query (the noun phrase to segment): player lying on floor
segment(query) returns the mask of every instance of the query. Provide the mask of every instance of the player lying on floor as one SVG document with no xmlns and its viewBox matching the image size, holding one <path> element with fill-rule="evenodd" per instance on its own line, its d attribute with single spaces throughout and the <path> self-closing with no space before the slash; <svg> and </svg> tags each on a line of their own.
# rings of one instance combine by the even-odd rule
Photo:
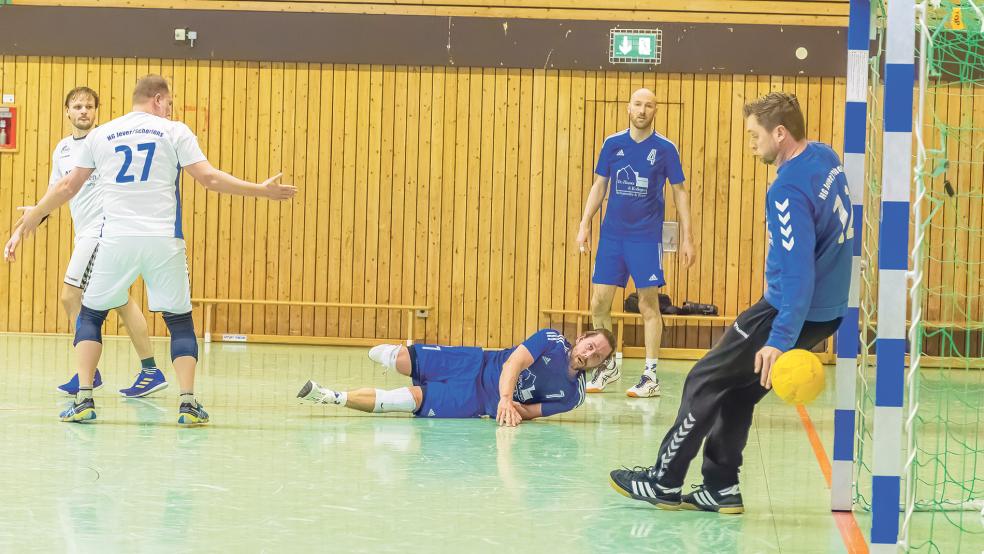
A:
<svg viewBox="0 0 984 554">
<path fill-rule="evenodd" d="M 556 330 L 542 329 L 514 348 L 486 351 L 479 347 L 453 347 L 421 344 L 408 347 L 395 345 L 379 345 L 369 350 L 370 359 L 411 378 L 414 385 L 388 391 L 368 387 L 341 393 L 308 381 L 296 396 L 303 400 L 315 403 L 340 405 L 348 408 L 370 413 L 403 412 L 431 418 L 464 418 L 494 415 L 499 425 L 516 426 L 523 420 L 545 417 L 575 409 L 583 402 L 585 390 L 585 371 L 610 362 L 616 341 L 610 331 L 602 329 L 588 331 L 575 340 L 573 346 Z"/>
</svg>

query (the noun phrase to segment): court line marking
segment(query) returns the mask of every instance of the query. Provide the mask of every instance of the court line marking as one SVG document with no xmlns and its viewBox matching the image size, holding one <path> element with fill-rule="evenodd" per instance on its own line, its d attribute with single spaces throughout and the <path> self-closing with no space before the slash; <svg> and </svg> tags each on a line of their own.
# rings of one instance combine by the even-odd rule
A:
<svg viewBox="0 0 984 554">
<path fill-rule="evenodd" d="M 849 554 L 868 554 L 869 550 L 866 540 L 852 512 L 835 512 L 831 512 Z M 818 463 L 826 481 L 827 489 L 831 488 L 831 466 L 828 456 L 805 407 L 799 404 L 796 408 Z"/>
</svg>

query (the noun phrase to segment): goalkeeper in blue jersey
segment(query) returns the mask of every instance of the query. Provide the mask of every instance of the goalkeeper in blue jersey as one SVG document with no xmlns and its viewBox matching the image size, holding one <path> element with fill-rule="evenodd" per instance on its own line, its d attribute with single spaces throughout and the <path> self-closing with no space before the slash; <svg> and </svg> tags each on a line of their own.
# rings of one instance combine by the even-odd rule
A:
<svg viewBox="0 0 984 554">
<path fill-rule="evenodd" d="M 765 163 L 777 166 L 777 176 L 765 195 L 769 249 L 766 260 L 766 291 L 763 299 L 740 314 L 711 351 L 695 364 L 687 377 L 677 419 L 666 434 L 653 467 L 611 471 L 611 486 L 623 495 L 667 509 L 687 509 L 734 513 L 744 512 L 737 478 L 755 406 L 770 390 L 772 365 L 781 353 L 794 348 L 809 349 L 835 333 L 846 310 L 850 283 L 853 229 L 852 203 L 841 163 L 836 153 L 826 144 L 806 141 L 804 119 L 796 96 L 775 91 L 743 108 L 751 151 Z M 703 482 L 688 494 L 681 494 L 686 472 L 704 441 Z"/>
</svg>

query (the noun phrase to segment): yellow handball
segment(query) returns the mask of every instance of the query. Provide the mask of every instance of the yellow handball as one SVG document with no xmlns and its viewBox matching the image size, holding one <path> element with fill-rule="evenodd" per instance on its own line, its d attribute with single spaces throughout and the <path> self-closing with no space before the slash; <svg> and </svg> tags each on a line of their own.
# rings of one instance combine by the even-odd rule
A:
<svg viewBox="0 0 984 554">
<path fill-rule="evenodd" d="M 812 352 L 801 349 L 793 349 L 782 354 L 775 362 L 771 371 L 772 385 L 777 395 L 787 403 L 796 405 L 807 404 L 811 402 L 823 391 L 825 382 L 824 369 L 818 357 Z"/>
</svg>

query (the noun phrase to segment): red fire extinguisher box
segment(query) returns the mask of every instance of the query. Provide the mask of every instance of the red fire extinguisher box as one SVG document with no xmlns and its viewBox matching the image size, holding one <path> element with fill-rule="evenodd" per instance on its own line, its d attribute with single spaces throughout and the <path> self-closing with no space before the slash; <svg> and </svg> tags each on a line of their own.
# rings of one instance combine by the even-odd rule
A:
<svg viewBox="0 0 984 554">
<path fill-rule="evenodd" d="M 8 105 L 6 106 L 0 106 L 0 152 L 14 152 L 18 149 L 16 140 L 17 134 L 17 107 Z"/>
</svg>

